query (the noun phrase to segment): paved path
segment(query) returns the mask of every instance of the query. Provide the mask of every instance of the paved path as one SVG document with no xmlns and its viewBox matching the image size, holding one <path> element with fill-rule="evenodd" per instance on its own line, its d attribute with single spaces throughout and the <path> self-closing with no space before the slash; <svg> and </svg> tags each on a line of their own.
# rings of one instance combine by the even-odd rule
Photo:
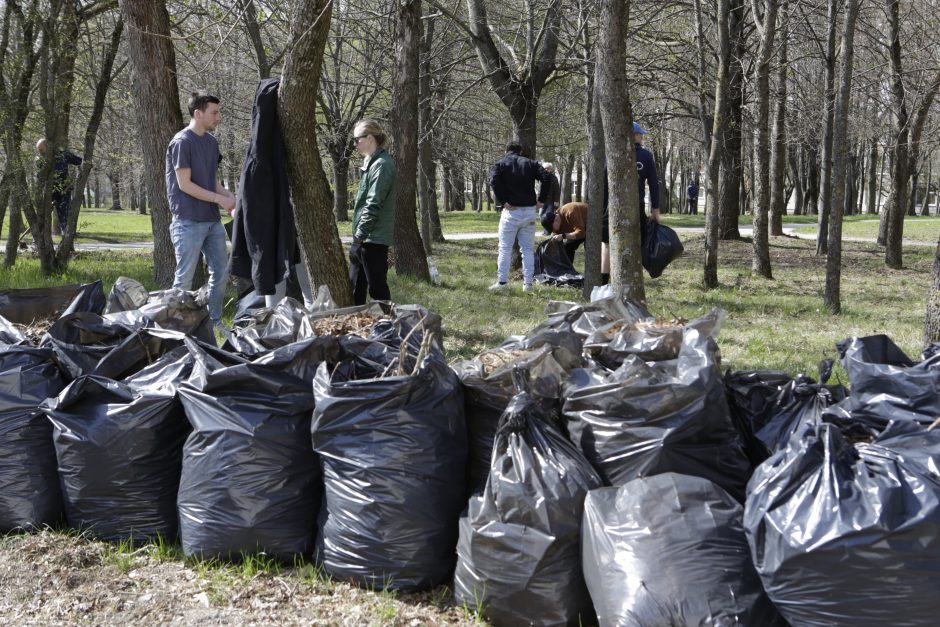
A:
<svg viewBox="0 0 940 627">
<path fill-rule="evenodd" d="M 152 242 L 131 242 L 127 243 L 84 243 L 78 244 L 74 247 L 80 251 L 103 250 L 131 250 L 150 249 L 154 246 Z M 477 233 L 445 233 L 446 240 L 457 241 L 487 239 L 498 239 L 498 232 L 481 232 Z M 783 229 L 785 235 L 800 239 L 815 240 L 817 235 L 813 232 L 798 233 L 795 229 L 812 226 L 804 223 L 795 223 L 793 224 L 784 224 Z M 704 227 L 674 227 L 678 233 L 700 234 L 704 233 Z M 936 244 L 927 242 L 908 240 L 903 240 L 903 246 L 929 247 L 934 248 Z M 753 228 L 751 224 L 740 224 L 739 231 L 742 236 L 751 236 Z M 874 238 L 844 237 L 842 241 L 863 242 L 874 243 Z M 340 239 L 346 244 L 351 244 L 352 238 L 348 236 L 344 236 Z"/>
</svg>

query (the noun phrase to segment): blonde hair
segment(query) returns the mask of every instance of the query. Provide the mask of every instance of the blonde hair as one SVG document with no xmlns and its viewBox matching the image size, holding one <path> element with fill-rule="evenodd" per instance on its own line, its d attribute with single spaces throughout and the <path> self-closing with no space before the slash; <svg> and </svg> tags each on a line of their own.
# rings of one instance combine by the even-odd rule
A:
<svg viewBox="0 0 940 627">
<path fill-rule="evenodd" d="M 356 124 L 355 129 L 361 129 L 362 133 L 355 133 L 358 135 L 372 135 L 376 140 L 378 146 L 383 146 L 387 138 L 386 133 L 382 126 L 375 120 L 370 118 L 363 118 Z"/>
</svg>

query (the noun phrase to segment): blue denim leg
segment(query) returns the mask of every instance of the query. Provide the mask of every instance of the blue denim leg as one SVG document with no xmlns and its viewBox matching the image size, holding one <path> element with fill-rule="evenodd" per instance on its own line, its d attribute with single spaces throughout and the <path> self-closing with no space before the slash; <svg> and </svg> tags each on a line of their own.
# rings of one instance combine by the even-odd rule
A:
<svg viewBox="0 0 940 627">
<path fill-rule="evenodd" d="M 213 324 L 220 321 L 223 302 L 228 260 L 225 232 L 221 222 L 200 222 L 173 218 L 170 228 L 171 238 L 177 260 L 177 264 L 173 284 L 174 288 L 192 290 L 192 282 L 200 252 L 205 258 L 209 273 L 208 290 L 208 308 Z"/>
<path fill-rule="evenodd" d="M 220 322 L 223 306 L 225 287 L 227 279 L 228 255 L 226 244 L 227 239 L 225 231 L 220 221 L 206 223 L 210 225 L 202 246 L 202 250 L 209 273 L 208 307 L 213 324 Z"/>
<path fill-rule="evenodd" d="M 174 217 L 170 226 L 171 241 L 173 245 L 177 263 L 172 288 L 187 290 L 192 290 L 192 282 L 199 256 L 206 233 L 211 223 L 202 223 L 189 220 L 180 220 Z"/>
</svg>

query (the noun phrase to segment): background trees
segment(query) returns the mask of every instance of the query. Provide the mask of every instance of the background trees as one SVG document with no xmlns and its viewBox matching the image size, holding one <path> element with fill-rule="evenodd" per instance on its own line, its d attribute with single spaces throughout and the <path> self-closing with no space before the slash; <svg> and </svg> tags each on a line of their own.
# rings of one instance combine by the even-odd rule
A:
<svg viewBox="0 0 940 627">
<path fill-rule="evenodd" d="M 258 77 L 283 76 L 304 38 L 316 36 L 323 50 L 316 77 L 293 76 L 319 88 L 299 101 L 306 120 L 289 140 L 304 144 L 309 160 L 294 176 L 297 189 L 318 187 L 317 200 L 305 199 L 297 218 L 308 253 L 335 245 L 313 234 L 347 218 L 359 171 L 349 140 L 354 121 L 369 115 L 388 125 L 407 171 L 401 204 L 412 266 L 397 269 L 425 277 L 424 256 L 441 237 L 438 212 L 492 209 L 486 182 L 488 168 L 514 136 L 534 158 L 555 162 L 564 200 L 588 199 L 603 173 L 604 146 L 588 137 L 613 139 L 593 110 L 595 83 L 602 46 L 620 45 L 627 91 L 602 101 L 606 119 L 616 124 L 632 116 L 652 132 L 646 141 L 659 163 L 663 213 L 684 211 L 684 190 L 690 180 L 698 180 L 709 226 L 703 270 L 706 288 L 719 285 L 719 240 L 753 237 L 755 273 L 773 277 L 772 238 L 781 234 L 783 215 L 816 214 L 820 225 L 817 253 L 829 255 L 840 239 L 837 216 L 864 213 L 881 220 L 885 265 L 902 269 L 904 217 L 937 212 L 938 93 L 940 58 L 934 43 L 936 0 L 858 0 L 851 58 L 844 24 L 855 3 L 830 0 L 635 2 L 612 6 L 599 0 L 496 2 L 492 0 L 349 1 L 331 4 L 328 30 L 321 30 L 327 4 L 276 0 L 152 0 L 4 0 L 0 5 L 0 216 L 10 265 L 26 228 L 46 271 L 56 273 L 67 265 L 72 243 L 53 238 L 48 172 L 35 172 L 33 145 L 42 134 L 60 146 L 93 154 L 79 181 L 72 204 L 139 209 L 152 215 L 156 282 L 169 285 L 173 266 L 162 158 L 167 140 L 187 121 L 181 107 L 191 89 L 202 88 L 217 93 L 223 102 L 221 179 L 235 188 L 247 142 L 252 97 Z M 615 41 L 605 39 L 613 8 L 629 17 Z M 344 255 L 333 250 L 323 276 L 343 276 Z M 319 10 L 306 36 L 297 31 L 298 10 Z M 832 310 L 840 268 L 830 262 L 828 303 Z M 621 275 L 629 291 L 639 292 L 642 276 Z M 596 254 L 586 251 L 588 277 L 596 281 Z M 620 196 L 627 182 L 607 168 Z M 619 158 L 620 147 L 607 146 L 608 159 Z M 308 170 L 315 162 L 330 164 L 325 172 Z M 326 198 L 329 215 L 312 208 Z M 835 113 L 845 109 L 844 135 Z"/>
</svg>

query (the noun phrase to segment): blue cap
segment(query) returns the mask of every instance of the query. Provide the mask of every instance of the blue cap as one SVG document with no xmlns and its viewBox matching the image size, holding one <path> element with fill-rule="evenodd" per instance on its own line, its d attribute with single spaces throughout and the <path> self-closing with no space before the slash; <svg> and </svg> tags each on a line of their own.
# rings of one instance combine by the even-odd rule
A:
<svg viewBox="0 0 940 627">
<path fill-rule="evenodd" d="M 644 129 L 636 122 L 634 120 L 633 125 L 633 130 L 634 134 L 638 134 L 645 135 L 649 133 Z"/>
</svg>

